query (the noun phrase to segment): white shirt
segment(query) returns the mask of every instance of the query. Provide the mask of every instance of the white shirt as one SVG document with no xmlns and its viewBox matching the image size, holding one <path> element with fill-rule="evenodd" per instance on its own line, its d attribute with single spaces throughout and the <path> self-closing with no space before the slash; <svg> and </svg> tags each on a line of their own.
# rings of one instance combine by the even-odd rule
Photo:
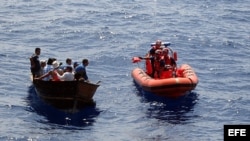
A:
<svg viewBox="0 0 250 141">
<path fill-rule="evenodd" d="M 61 81 L 73 81 L 74 79 L 74 74 L 70 72 L 66 72 L 61 76 L 58 74 L 57 73 L 58 76 Z"/>
<path fill-rule="evenodd" d="M 43 70 L 43 74 L 47 74 L 49 71 L 53 70 L 53 66 L 51 65 L 46 65 Z M 50 75 L 47 77 L 43 78 L 44 81 L 49 81 L 52 77 Z"/>
</svg>

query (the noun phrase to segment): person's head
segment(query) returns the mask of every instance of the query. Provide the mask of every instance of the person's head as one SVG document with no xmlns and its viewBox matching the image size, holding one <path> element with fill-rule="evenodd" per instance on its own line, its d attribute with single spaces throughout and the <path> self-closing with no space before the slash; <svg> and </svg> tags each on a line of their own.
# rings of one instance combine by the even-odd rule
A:
<svg viewBox="0 0 250 141">
<path fill-rule="evenodd" d="M 35 48 L 35 53 L 36 55 L 40 55 L 41 51 L 41 49 L 39 48 Z"/>
<path fill-rule="evenodd" d="M 43 69 L 46 65 L 46 60 L 41 60 L 40 63 L 40 64 Z"/>
<path fill-rule="evenodd" d="M 58 61 L 53 61 L 52 65 L 54 69 L 55 69 L 59 68 L 60 64 Z"/>
<path fill-rule="evenodd" d="M 160 58 L 162 54 L 162 50 L 158 49 L 155 51 L 155 54 L 158 59 L 159 58 Z"/>
<path fill-rule="evenodd" d="M 72 72 L 73 70 L 74 69 L 70 66 L 67 66 L 65 70 L 67 72 Z"/>
<path fill-rule="evenodd" d="M 68 58 L 66 60 L 66 64 L 71 65 L 72 63 L 72 59 Z"/>
<path fill-rule="evenodd" d="M 157 48 L 160 48 L 161 46 L 161 42 L 162 44 L 161 40 L 157 40 L 155 44 L 156 49 Z"/>
<path fill-rule="evenodd" d="M 61 69 L 59 68 L 55 70 L 59 73 L 57 74 L 63 75 L 64 71 Z"/>
<path fill-rule="evenodd" d="M 74 69 L 75 68 L 80 64 L 78 62 L 74 62 L 73 65 Z"/>
<path fill-rule="evenodd" d="M 83 58 L 82 63 L 84 66 L 88 66 L 89 62 L 88 59 L 84 59 Z"/>
<path fill-rule="evenodd" d="M 168 55 L 169 51 L 167 48 L 164 48 L 163 51 L 163 55 Z"/>
<path fill-rule="evenodd" d="M 57 60 L 54 58 L 48 58 L 47 65 L 52 65 L 53 62 Z"/>
</svg>

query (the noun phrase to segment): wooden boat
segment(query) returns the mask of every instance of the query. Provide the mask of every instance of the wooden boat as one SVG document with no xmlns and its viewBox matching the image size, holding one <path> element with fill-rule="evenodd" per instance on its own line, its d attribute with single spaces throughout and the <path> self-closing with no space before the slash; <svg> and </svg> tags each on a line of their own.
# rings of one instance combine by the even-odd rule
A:
<svg viewBox="0 0 250 141">
<path fill-rule="evenodd" d="M 198 78 L 192 67 L 187 64 L 183 64 L 179 67 L 174 70 L 163 71 L 160 78 L 153 78 L 148 74 L 151 74 L 152 70 L 152 68 L 151 63 L 149 59 L 146 59 L 145 64 L 145 71 L 142 69 L 138 67 L 132 70 L 131 75 L 133 78 L 135 83 L 145 91 L 148 92 L 155 94 L 155 95 L 163 97 L 176 98 L 183 96 L 189 93 L 196 88 L 196 86 L 198 83 Z M 172 49 L 168 47 L 168 50 L 169 48 L 171 54 L 170 55 L 176 62 L 177 60 L 177 53 L 172 51 Z M 138 62 L 142 59 L 137 58 L 139 57 L 134 57 L 132 60 L 134 64 Z M 175 73 L 175 76 L 171 75 Z"/>
<path fill-rule="evenodd" d="M 52 81 L 34 80 L 33 82 L 36 91 L 39 96 L 42 99 L 47 103 L 59 109 L 65 109 L 63 110 L 70 109 L 80 109 L 86 106 L 95 104 L 93 100 L 93 97 L 96 91 L 99 86 L 99 82 L 95 84 L 82 81 Z"/>
</svg>

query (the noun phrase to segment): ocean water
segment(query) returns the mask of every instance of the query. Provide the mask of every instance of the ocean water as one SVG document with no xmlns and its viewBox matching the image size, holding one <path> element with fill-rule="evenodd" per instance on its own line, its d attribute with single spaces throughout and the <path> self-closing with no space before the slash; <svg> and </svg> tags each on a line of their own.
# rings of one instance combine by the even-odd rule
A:
<svg viewBox="0 0 250 141">
<path fill-rule="evenodd" d="M 223 140 L 223 125 L 228 124 L 250 124 L 250 99 L 249 95 L 250 87 L 250 65 L 249 61 L 250 45 L 250 0 L 196 0 L 192 1 L 186 0 L 179 1 L 153 0 L 122 0 L 118 1 L 112 0 L 73 1 L 65 0 L 3 0 L 0 4 L 0 58 L 1 62 L 0 73 L 0 140 L 19 141 L 66 141 L 70 140 L 89 141 L 108 141 L 112 140 L 123 141 L 208 141 Z M 40 59 L 46 59 L 52 56 L 64 63 L 67 56 L 80 63 L 83 58 L 88 58 L 90 63 L 87 69 L 89 77 L 92 82 L 102 81 L 94 97 L 96 107 L 88 107 L 74 114 L 61 111 L 46 104 L 37 96 L 30 80 L 29 59 L 37 46 L 42 49 Z M 179 99 L 165 99 L 157 100 L 147 96 L 135 85 L 131 76 L 131 71 L 136 67 L 144 67 L 143 61 L 135 65 L 131 61 L 132 57 L 144 55 L 150 48 L 150 43 L 154 42 L 157 38 L 167 42 L 171 42 L 171 47 L 178 52 L 178 65 L 186 63 L 193 67 L 199 78 L 199 85 L 188 95 Z"/>
</svg>

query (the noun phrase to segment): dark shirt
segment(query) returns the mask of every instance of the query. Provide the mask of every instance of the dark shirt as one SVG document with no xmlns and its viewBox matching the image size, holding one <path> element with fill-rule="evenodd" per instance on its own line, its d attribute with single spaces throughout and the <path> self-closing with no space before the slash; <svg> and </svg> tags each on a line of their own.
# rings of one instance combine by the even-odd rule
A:
<svg viewBox="0 0 250 141">
<path fill-rule="evenodd" d="M 41 67 L 40 65 L 39 56 L 35 54 L 33 55 L 32 55 L 30 59 L 32 60 L 30 60 L 31 62 L 31 72 L 36 72 L 40 71 Z"/>
<path fill-rule="evenodd" d="M 88 80 L 88 78 L 85 66 L 84 65 L 80 65 L 76 67 L 75 70 L 76 73 L 81 75 L 85 80 Z"/>
<path fill-rule="evenodd" d="M 156 55 L 155 54 L 155 51 L 159 49 L 162 50 L 162 48 L 157 48 L 154 46 L 149 50 L 149 54 L 152 56 Z"/>
<path fill-rule="evenodd" d="M 150 55 L 154 56 L 155 54 L 156 49 L 153 47 L 152 47 L 149 52 Z"/>
</svg>

